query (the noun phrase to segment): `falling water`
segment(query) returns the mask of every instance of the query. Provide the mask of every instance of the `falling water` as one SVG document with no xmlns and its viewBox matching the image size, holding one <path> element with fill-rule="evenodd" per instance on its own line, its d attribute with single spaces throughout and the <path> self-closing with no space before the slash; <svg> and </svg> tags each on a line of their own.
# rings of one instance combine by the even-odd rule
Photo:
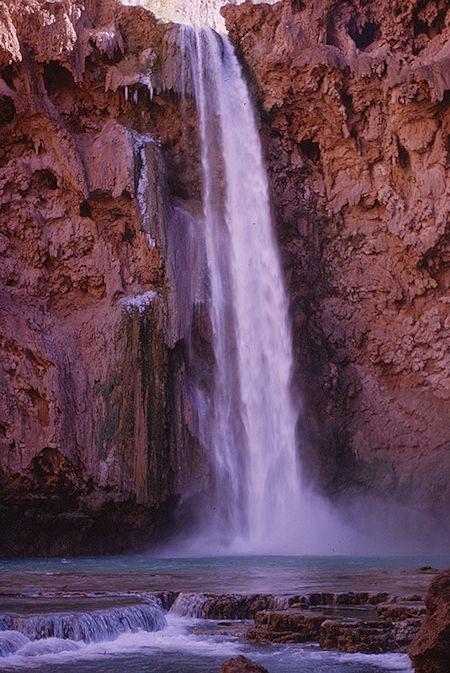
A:
<svg viewBox="0 0 450 673">
<path fill-rule="evenodd" d="M 216 365 L 214 391 L 202 425 L 207 429 L 205 441 L 212 447 L 215 458 L 215 480 L 214 517 L 209 526 L 224 543 L 241 550 L 291 550 L 302 527 L 301 518 L 306 515 L 302 494 L 300 468 L 297 456 L 296 425 L 298 412 L 291 397 L 292 352 L 287 300 L 271 218 L 267 179 L 251 99 L 237 59 L 228 38 L 204 27 L 196 29 L 182 28 L 182 47 L 189 67 L 198 110 L 203 178 L 204 231 L 210 287 L 210 308 Z"/>
<path fill-rule="evenodd" d="M 8 615 L 0 616 L 0 653 L 8 654 L 16 643 L 17 648 L 23 644 L 19 637 L 12 634 L 19 633 L 32 640 L 53 638 L 77 641 L 82 641 L 86 643 L 113 640 L 118 637 L 121 633 L 143 631 L 155 631 L 163 629 L 166 625 L 163 609 L 159 603 L 149 601 L 148 605 L 144 604 L 113 608 L 108 610 L 94 610 L 90 612 L 78 612 L 41 614 L 24 616 L 20 615 Z"/>
</svg>

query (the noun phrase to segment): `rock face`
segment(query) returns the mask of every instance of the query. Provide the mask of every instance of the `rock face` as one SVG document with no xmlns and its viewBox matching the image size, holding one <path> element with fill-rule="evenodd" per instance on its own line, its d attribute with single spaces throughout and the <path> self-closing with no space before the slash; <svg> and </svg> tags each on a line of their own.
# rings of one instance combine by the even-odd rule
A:
<svg viewBox="0 0 450 673">
<path fill-rule="evenodd" d="M 322 648 L 348 652 L 380 653 L 389 651 L 406 652 L 408 647 L 417 634 L 424 619 L 425 606 L 416 596 L 401 598 L 384 593 L 370 594 L 366 592 L 344 593 L 314 593 L 303 595 L 281 596 L 266 594 L 205 594 L 180 592 L 171 604 L 171 611 L 180 616 L 210 620 L 254 620 L 254 624 L 244 633 L 246 639 L 259 643 L 291 643 L 318 642 Z M 223 626 L 227 628 L 230 624 L 226 621 Z"/>
<path fill-rule="evenodd" d="M 221 673 L 268 673 L 267 669 L 266 669 L 261 665 L 241 655 L 230 659 L 222 663 L 221 668 Z"/>
<path fill-rule="evenodd" d="M 353 652 L 380 653 L 390 651 L 401 651 L 406 652 L 409 646 L 418 633 L 423 621 L 423 616 L 401 617 L 397 614 L 388 619 L 383 615 L 370 615 L 371 611 L 367 604 L 358 616 L 346 616 L 346 610 L 336 605 L 333 610 L 333 614 L 326 614 L 326 606 L 321 606 L 318 610 L 312 611 L 305 609 L 292 608 L 273 611 L 267 610 L 256 613 L 254 627 L 247 631 L 246 638 L 261 643 L 269 642 L 286 643 L 319 642 L 323 649 Z"/>
<path fill-rule="evenodd" d="M 299 643 L 299 642 L 318 641 L 319 639 L 321 625 L 325 618 L 322 616 L 304 614 L 304 612 L 292 609 L 288 609 L 275 612 L 265 611 L 258 612 L 255 616 L 255 626 L 247 632 L 246 637 L 250 640 L 254 640 L 258 642 Z"/>
<path fill-rule="evenodd" d="M 425 598 L 427 613 L 424 621 L 416 639 L 412 643 L 408 652 L 414 666 L 416 673 L 445 673 L 448 669 L 450 658 L 450 569 L 448 569 L 439 575 L 431 582 Z"/>
<path fill-rule="evenodd" d="M 0 6 L 0 191 L 1 195 L 0 272 L 0 555 L 39 555 L 108 552 L 126 548 L 137 540 L 146 545 L 167 522 L 190 470 L 186 453 L 190 432 L 173 411 L 183 403 L 183 388 L 173 382 L 183 380 L 183 359 L 177 336 L 171 339 L 164 229 L 173 216 L 169 197 L 181 184 L 174 185 L 171 154 L 166 152 L 168 128 L 175 146 L 182 114 L 168 94 L 152 97 L 151 66 L 155 67 L 166 29 L 149 12 L 111 2 L 56 2 L 8 0 Z"/>
<path fill-rule="evenodd" d="M 380 653 L 395 649 L 391 637 L 392 624 L 382 621 L 364 622 L 352 619 L 340 620 L 334 620 L 328 619 L 323 621 L 320 630 L 320 644 L 322 648 L 353 653 L 357 652 L 374 653 Z"/>
<path fill-rule="evenodd" d="M 192 271 L 179 248 L 189 245 L 189 215 L 200 213 L 200 168 L 194 105 L 188 97 L 181 106 L 176 32 L 140 7 L 123 7 L 112 0 L 3 0 L 0 11 L 0 555 L 88 553 L 118 551 L 137 541 L 145 546 L 164 531 L 180 498 L 187 503 L 180 527 L 192 520 L 188 493 L 203 493 L 211 482 L 208 459 L 200 446 L 188 392 L 188 376 L 207 393 L 214 365 L 208 316 L 201 301 L 191 314 Z M 224 9 L 231 36 L 244 59 L 261 116 L 261 128 L 291 304 L 298 386 L 303 389 L 302 450 L 308 470 L 329 494 L 368 492 L 442 512 L 448 499 L 448 353 L 446 237 L 447 232 L 449 99 L 448 36 L 450 18 L 445 0 L 307 3 L 286 0 L 273 6 L 247 4 Z"/>
<path fill-rule="evenodd" d="M 261 117 L 261 127 L 291 303 L 299 386 L 304 390 L 303 442 L 311 479 L 318 470 L 328 492 L 351 489 L 386 495 L 443 511 L 448 500 L 449 447 L 448 202 L 449 184 L 448 161 L 450 64 L 449 59 L 450 12 L 446 0 L 388 0 L 375 3 L 283 1 L 273 6 L 245 4 L 222 9 L 229 31 L 248 72 Z"/>
</svg>

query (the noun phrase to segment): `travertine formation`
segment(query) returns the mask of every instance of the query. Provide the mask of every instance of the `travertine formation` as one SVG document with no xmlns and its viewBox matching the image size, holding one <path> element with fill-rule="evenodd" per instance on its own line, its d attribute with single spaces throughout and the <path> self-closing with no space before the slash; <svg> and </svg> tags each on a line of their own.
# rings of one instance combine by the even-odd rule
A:
<svg viewBox="0 0 450 673">
<path fill-rule="evenodd" d="M 286 0 L 273 6 L 250 4 L 223 9 L 229 31 L 245 63 L 258 104 L 280 240 L 291 299 L 299 383 L 304 391 L 303 431 L 310 434 L 303 451 L 310 457 L 311 477 L 319 470 L 322 482 L 329 491 L 353 488 L 434 507 L 442 512 L 448 499 L 449 449 L 449 279 L 448 262 L 450 30 L 450 13 L 446 0 L 366 2 Z"/>
<path fill-rule="evenodd" d="M 447 569 L 432 580 L 428 589 L 425 599 L 427 613 L 418 635 L 409 648 L 409 655 L 415 669 L 416 673 L 445 673 L 448 669 L 450 658 L 450 569 Z"/>
<path fill-rule="evenodd" d="M 228 659 L 222 663 L 221 668 L 221 673 L 268 673 L 267 669 L 261 665 L 241 655 L 236 656 L 238 657 Z"/>
<path fill-rule="evenodd" d="M 179 265 L 183 212 L 199 213 L 199 151 L 192 100 L 181 103 L 176 32 L 140 7 L 124 7 L 111 0 L 4 0 L 0 10 L 0 555 L 61 554 L 119 550 L 136 541 L 146 544 L 162 531 L 187 484 L 194 495 L 209 486 L 208 462 L 196 440 L 186 388 L 185 333 L 192 328 L 190 376 L 207 391 L 214 366 L 207 313 L 200 304 L 193 316 L 175 315 L 173 267 Z M 274 6 L 245 4 L 224 10 L 229 30 L 245 64 L 259 112 L 278 232 L 290 296 L 298 382 L 302 395 L 302 452 L 309 471 L 328 493 L 367 492 L 430 508 L 442 517 L 448 497 L 449 459 L 448 256 L 449 48 L 449 14 L 445 0 L 359 2 L 286 0 Z M 172 232 L 177 237 L 178 257 L 174 262 Z"/>
<path fill-rule="evenodd" d="M 166 29 L 142 8 L 123 8 L 115 2 L 54 2 L 10 0 L 0 6 L 0 176 L 1 212 L 0 491 L 0 554 L 63 554 L 118 550 L 139 539 L 145 545 L 166 520 L 181 490 L 189 467 L 183 453 L 183 428 L 176 424 L 173 410 L 183 393 L 172 382 L 183 378 L 182 356 L 168 336 L 164 226 L 171 216 L 166 170 L 163 154 L 167 128 L 175 144 L 180 113 L 173 114 L 174 103 L 153 100 L 151 115 L 148 109 L 153 92 L 149 76 Z M 161 117 L 157 137 L 150 135 Z"/>
</svg>

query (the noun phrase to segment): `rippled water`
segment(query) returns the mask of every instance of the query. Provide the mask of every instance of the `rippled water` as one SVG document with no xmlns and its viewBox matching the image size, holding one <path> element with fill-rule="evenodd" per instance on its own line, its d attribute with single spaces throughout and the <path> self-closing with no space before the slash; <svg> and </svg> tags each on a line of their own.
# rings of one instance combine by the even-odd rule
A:
<svg viewBox="0 0 450 673">
<path fill-rule="evenodd" d="M 242 593 L 254 592 L 292 594 L 315 591 L 384 591 L 401 595 L 424 592 L 435 572 L 418 570 L 423 566 L 442 568 L 449 564 L 449 558 L 430 556 L 375 558 L 361 557 L 229 557 L 203 558 L 158 558 L 141 555 L 104 558 L 58 559 L 36 559 L 0 561 L 0 615 L 34 615 L 117 610 L 128 614 L 128 605 L 141 606 L 149 600 L 148 592 L 163 590 L 201 592 L 208 591 Z M 191 619 L 169 612 L 157 631 L 120 632 L 120 625 L 114 635 L 96 642 L 82 642 L 71 637 L 34 639 L 31 633 L 3 632 L 3 656 L 0 660 L 0 672 L 75 673 L 218 673 L 223 660 L 241 654 L 259 661 L 272 673 L 373 673 L 411 671 L 407 654 L 365 655 L 322 651 L 313 645 L 254 645 L 242 639 L 249 624 L 236 622 L 233 627 L 223 627 L 214 622 Z"/>
<path fill-rule="evenodd" d="M 157 558 L 145 555 L 68 559 L 32 559 L 0 561 L 0 593 L 31 593 L 41 591 L 53 593 L 61 591 L 104 592 L 181 591 L 240 592 L 288 593 L 292 594 L 317 590 L 328 591 L 385 591 L 396 594 L 423 593 L 430 579 L 430 574 L 417 570 L 424 566 L 443 568 L 449 566 L 450 558 L 431 554 L 427 556 L 394 557 L 304 556 L 271 556 L 267 557 L 249 556 L 198 558 Z"/>
</svg>

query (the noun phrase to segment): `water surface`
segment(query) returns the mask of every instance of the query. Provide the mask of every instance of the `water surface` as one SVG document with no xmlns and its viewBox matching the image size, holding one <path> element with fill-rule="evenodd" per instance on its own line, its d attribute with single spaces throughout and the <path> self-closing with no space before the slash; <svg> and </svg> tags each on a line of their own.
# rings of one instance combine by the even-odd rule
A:
<svg viewBox="0 0 450 673">
<path fill-rule="evenodd" d="M 399 671 L 411 672 L 407 655 L 392 654 L 380 655 L 350 655 L 341 653 L 321 651 L 316 647 L 267 645 L 258 646 L 243 642 L 232 636 L 206 636 L 195 633 L 202 625 L 201 621 L 168 616 L 168 625 L 165 630 L 152 633 L 124 633 L 112 642 L 81 644 L 74 650 L 52 654 L 30 656 L 12 655 L 3 659 L 0 670 L 5 673 L 16 671 L 23 673 L 132 673 L 219 673 L 221 663 L 226 659 L 241 654 L 260 662 L 272 673 L 381 673 Z"/>
<path fill-rule="evenodd" d="M 36 615 L 104 610 L 142 604 L 152 591 L 247 593 L 257 592 L 284 595 L 322 591 L 338 592 L 349 591 L 387 592 L 400 595 L 423 594 L 435 571 L 419 570 L 425 566 L 444 568 L 450 559 L 440 556 L 389 557 L 247 556 L 196 558 L 158 558 L 146 555 L 95 558 L 0 560 L 0 614 Z M 184 617 L 169 612 L 166 616 L 167 626 L 155 632 L 136 631 L 112 635 L 110 640 L 87 643 L 58 638 L 49 638 L 27 642 L 13 653 L 0 659 L 0 671 L 6 673 L 219 673 L 221 661 L 242 654 L 260 662 L 272 673 L 377 673 L 401 671 L 412 673 L 406 654 L 364 655 L 322 651 L 315 645 L 257 645 L 245 641 L 243 635 L 250 624 L 238 622 L 229 627 Z"/>
<path fill-rule="evenodd" d="M 450 565 L 450 558 L 431 554 L 426 556 L 363 557 L 337 556 L 251 556 L 184 558 L 158 558 L 146 555 L 100 557 L 69 559 L 44 559 L 0 560 L 0 594 L 31 594 L 42 592 L 51 594 L 77 592 L 110 592 L 114 594 L 133 592 L 169 591 L 229 593 L 257 593 L 294 594 L 321 591 L 339 592 L 352 591 L 386 592 L 399 595 L 423 594 L 434 572 L 418 570 L 426 565 L 440 570 Z"/>
</svg>

